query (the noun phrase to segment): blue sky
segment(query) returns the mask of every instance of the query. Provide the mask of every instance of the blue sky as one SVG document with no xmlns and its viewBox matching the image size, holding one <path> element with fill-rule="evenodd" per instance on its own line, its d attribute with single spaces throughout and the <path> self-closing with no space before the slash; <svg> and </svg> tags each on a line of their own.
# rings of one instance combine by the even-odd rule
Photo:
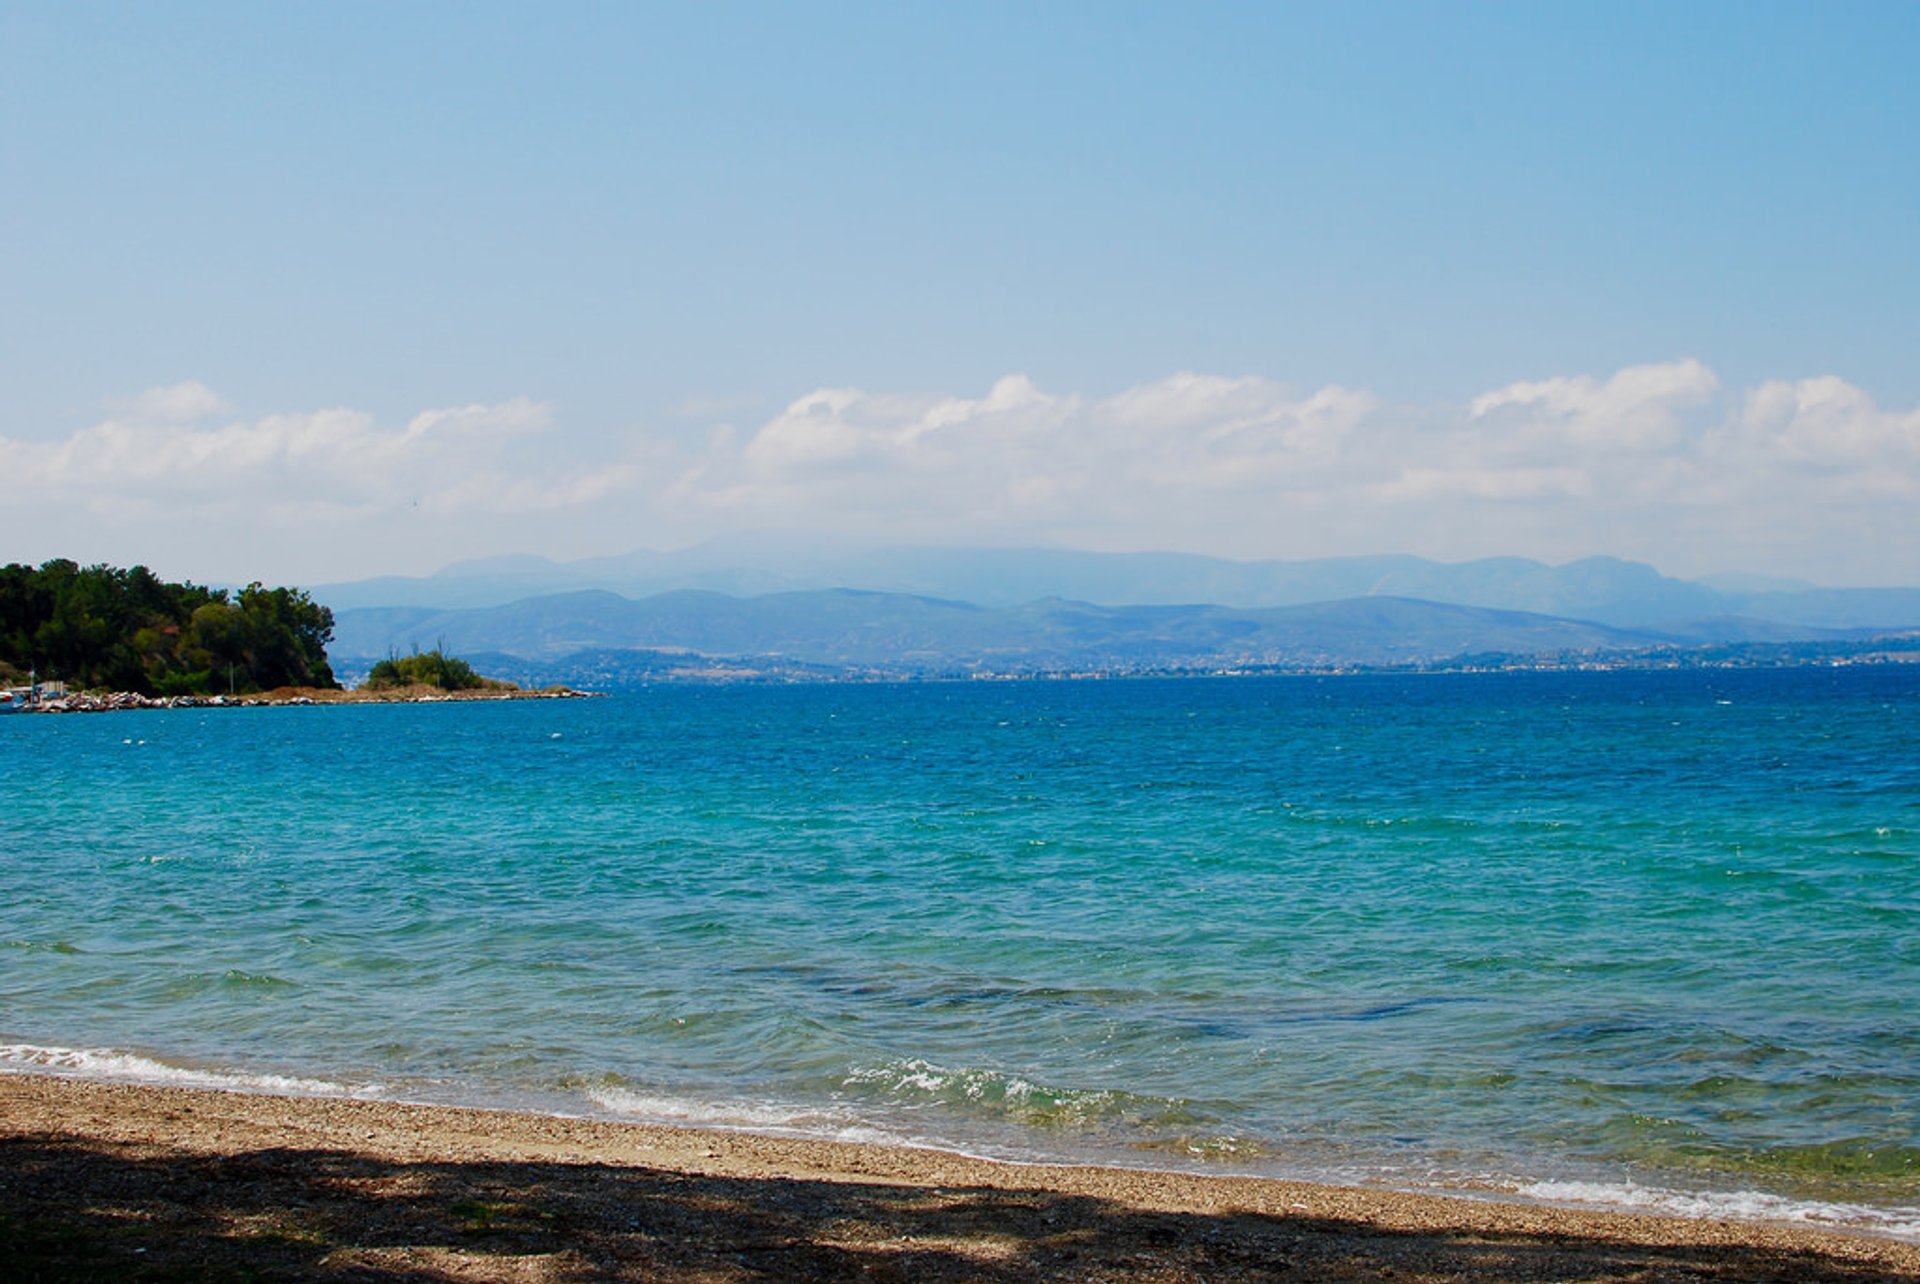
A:
<svg viewBox="0 0 1920 1284">
<path fill-rule="evenodd" d="M 1676 574 L 1766 570 L 1835 583 L 1920 582 L 1920 326 L 1920 5 L 1409 5 L 126 5 L 0 4 L 0 446 L 0 557 L 136 561 L 193 578 L 344 579 L 517 550 L 571 558 L 765 528 L 916 542 L 1179 548 L 1248 558 L 1370 553 L 1640 557 Z"/>
</svg>

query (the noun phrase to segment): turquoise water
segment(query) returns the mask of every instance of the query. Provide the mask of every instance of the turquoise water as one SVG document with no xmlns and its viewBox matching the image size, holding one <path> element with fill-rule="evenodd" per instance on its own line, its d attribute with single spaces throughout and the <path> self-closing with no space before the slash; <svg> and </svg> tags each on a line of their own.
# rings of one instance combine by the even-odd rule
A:
<svg viewBox="0 0 1920 1284">
<path fill-rule="evenodd" d="M 592 701 L 145 712 L 0 721 L 0 1067 L 449 1101 L 923 1142 L 993 1154 L 1187 1167 L 1846 1222 L 1912 1236 L 1920 1224 L 1920 669 L 1887 668 L 1768 673 L 1488 675 L 653 689 Z"/>
</svg>

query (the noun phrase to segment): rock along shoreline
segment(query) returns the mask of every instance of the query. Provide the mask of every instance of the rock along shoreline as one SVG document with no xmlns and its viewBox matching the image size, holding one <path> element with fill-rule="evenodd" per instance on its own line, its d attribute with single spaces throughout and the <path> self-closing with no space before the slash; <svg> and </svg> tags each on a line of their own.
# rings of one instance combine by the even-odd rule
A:
<svg viewBox="0 0 1920 1284">
<path fill-rule="evenodd" d="M 268 692 L 243 695 L 188 695 L 157 697 L 130 692 L 74 693 L 44 699 L 19 711 L 29 714 L 90 713 L 161 709 L 273 707 L 346 704 L 451 703 L 515 700 L 541 700 L 599 698 L 602 694 L 563 687 L 534 690 L 489 688 L 449 691 L 427 686 L 411 686 L 372 691 L 361 689 L 283 688 Z"/>
</svg>

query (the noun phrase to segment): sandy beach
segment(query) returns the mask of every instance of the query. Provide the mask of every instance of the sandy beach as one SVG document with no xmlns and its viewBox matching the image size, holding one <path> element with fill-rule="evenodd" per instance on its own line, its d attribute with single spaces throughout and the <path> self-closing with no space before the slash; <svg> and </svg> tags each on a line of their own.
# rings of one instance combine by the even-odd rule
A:
<svg viewBox="0 0 1920 1284">
<path fill-rule="evenodd" d="M 731 1280 L 1413 1280 L 1920 1280 L 1920 1245 L 1795 1227 L 1599 1213 L 1236 1178 L 993 1163 L 928 1151 L 378 1102 L 283 1097 L 0 1075 L 0 1276 L 17 1281 L 98 1279 Z"/>
</svg>

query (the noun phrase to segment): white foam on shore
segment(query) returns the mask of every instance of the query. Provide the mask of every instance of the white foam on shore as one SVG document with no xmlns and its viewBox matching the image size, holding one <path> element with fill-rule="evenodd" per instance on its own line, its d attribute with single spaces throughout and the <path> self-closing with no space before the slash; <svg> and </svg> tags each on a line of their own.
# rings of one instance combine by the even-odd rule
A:
<svg viewBox="0 0 1920 1284">
<path fill-rule="evenodd" d="M 1753 1190 L 1687 1191 L 1620 1181 L 1557 1179 L 1432 1184 L 1392 1179 L 1362 1166 L 1335 1171 L 1275 1171 L 1264 1164 L 1203 1173 L 1253 1176 L 1506 1199 L 1604 1211 L 1627 1211 L 1696 1219 L 1785 1224 L 1864 1233 L 1920 1243 L 1920 1207 L 1817 1201 Z M 689 1098 L 613 1085 L 579 1090 L 598 1112 L 613 1119 L 719 1131 L 797 1136 L 940 1151 L 1018 1165 L 1098 1166 L 1155 1171 L 1198 1171 L 1181 1164 L 1155 1165 L 1113 1155 L 1044 1155 L 903 1134 L 847 1111 L 794 1104 Z M 367 1099 L 389 1097 L 387 1084 L 371 1083 L 355 1086 L 328 1079 L 177 1065 L 119 1049 L 86 1049 L 20 1043 L 0 1045 L 0 1074 L 38 1074 L 88 1080 L 284 1095 Z M 462 1097 L 452 1097 L 422 1104 L 463 1104 Z M 528 1105 L 488 1106 L 465 1100 L 481 1108 L 527 1109 Z M 530 1113 L 561 1114 L 566 1112 L 534 1106 Z"/>
<path fill-rule="evenodd" d="M 616 1119 L 692 1128 L 747 1132 L 892 1145 L 916 1145 L 912 1139 L 892 1134 L 852 1114 L 835 1110 L 771 1103 L 683 1098 L 620 1087 L 599 1086 L 583 1090 L 583 1095 L 599 1110 Z"/>
<path fill-rule="evenodd" d="M 1920 1208 L 1815 1200 L 1752 1190 L 1678 1190 L 1624 1181 L 1502 1178 L 1484 1173 L 1465 1180 L 1416 1175 L 1402 1168 L 1353 1161 L 1288 1163 L 1285 1155 L 1270 1155 L 1245 1163 L 1193 1165 L 1171 1157 L 1164 1163 L 1141 1162 L 1141 1157 L 1095 1146 L 1074 1155 L 1049 1147 L 1042 1151 L 979 1135 L 967 1141 L 953 1131 L 930 1137 L 893 1129 L 848 1111 L 792 1105 L 679 1097 L 626 1087 L 596 1086 L 582 1093 L 596 1108 L 618 1119 L 692 1128 L 849 1141 L 935 1151 L 1018 1166 L 1098 1167 L 1207 1176 L 1238 1176 L 1574 1207 L 1602 1211 L 1655 1214 L 1689 1219 L 1784 1224 L 1920 1241 Z M 931 1090 L 949 1087 L 950 1078 L 921 1063 L 908 1067 L 908 1083 Z"/>
<path fill-rule="evenodd" d="M 305 1096 L 377 1096 L 380 1084 L 355 1088 L 335 1081 L 267 1073 L 251 1073 L 173 1065 L 118 1049 L 81 1049 L 24 1044 L 0 1045 L 0 1073 L 53 1074 L 71 1078 Z"/>
<path fill-rule="evenodd" d="M 1681 1191 L 1621 1182 L 1546 1180 L 1517 1185 L 1512 1193 L 1527 1199 L 1553 1204 L 1615 1210 L 1623 1209 L 1696 1219 L 1784 1223 L 1868 1232 L 1908 1240 L 1920 1240 L 1920 1207 L 1878 1207 L 1862 1204 L 1805 1200 L 1758 1191 Z"/>
<path fill-rule="evenodd" d="M 1920 1208 L 1811 1200 L 1759 1191 L 1686 1191 L 1627 1182 L 1570 1179 L 1502 1180 L 1485 1176 L 1467 1183 L 1424 1181 L 1364 1164 L 1300 1165 L 1259 1163 L 1198 1168 L 1184 1163 L 1142 1164 L 1138 1156 L 1096 1151 L 1073 1155 L 1029 1151 L 976 1139 L 972 1145 L 950 1134 L 937 1137 L 906 1135 L 844 1111 L 771 1104 L 684 1098 L 619 1087 L 595 1087 L 583 1093 L 597 1108 L 619 1119 L 695 1128 L 850 1141 L 935 1151 L 1019 1166 L 1099 1167 L 1208 1176 L 1240 1176 L 1544 1204 L 1604 1211 L 1653 1214 L 1691 1219 L 1786 1224 L 1920 1242 Z"/>
</svg>

